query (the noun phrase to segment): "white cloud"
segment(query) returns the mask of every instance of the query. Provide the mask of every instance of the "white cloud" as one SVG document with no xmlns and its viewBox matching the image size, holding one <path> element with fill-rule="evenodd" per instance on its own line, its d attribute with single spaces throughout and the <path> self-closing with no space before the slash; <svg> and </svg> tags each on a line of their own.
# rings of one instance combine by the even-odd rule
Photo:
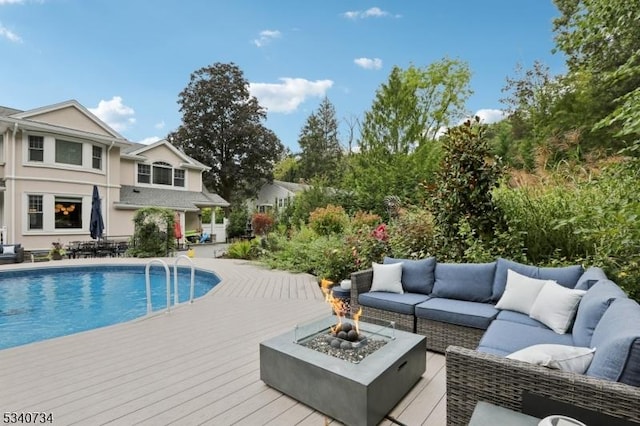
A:
<svg viewBox="0 0 640 426">
<path fill-rule="evenodd" d="M 363 11 L 358 10 L 356 11 L 348 11 L 342 14 L 342 16 L 348 19 L 354 20 L 359 19 L 364 19 L 373 17 L 376 18 L 392 16 L 388 11 L 383 10 L 378 7 L 373 7 Z M 397 18 L 401 17 L 401 15 L 393 15 L 393 17 Z"/>
<path fill-rule="evenodd" d="M 312 81 L 300 78 L 280 78 L 281 83 L 250 83 L 249 89 L 252 96 L 257 98 L 261 106 L 265 107 L 270 112 L 275 112 L 290 113 L 295 111 L 301 103 L 310 97 L 323 97 L 329 88 L 333 86 L 333 80 L 320 80 Z"/>
<path fill-rule="evenodd" d="M 361 57 L 363 58 L 358 58 L 354 59 L 354 63 L 359 66 L 365 69 L 380 69 L 382 66 L 382 60 L 378 58 L 369 58 Z"/>
<path fill-rule="evenodd" d="M 115 130 L 119 132 L 124 130 L 136 122 L 134 109 L 123 104 L 121 96 L 114 96 L 112 99 L 107 101 L 103 100 L 100 101 L 97 108 L 89 108 L 89 110 Z"/>
<path fill-rule="evenodd" d="M 164 120 L 162 120 L 154 125 L 155 128 L 159 130 L 163 129 L 164 128 L 166 124 Z"/>
<path fill-rule="evenodd" d="M 22 41 L 21 37 L 7 28 L 0 24 L 0 37 L 3 37 L 7 39 L 12 42 L 19 43 L 23 42 Z"/>
<path fill-rule="evenodd" d="M 0 0 L 0 5 L 13 4 L 17 4 L 24 3 L 24 0 Z"/>
<path fill-rule="evenodd" d="M 253 43 L 258 47 L 262 47 L 268 44 L 275 39 L 280 38 L 282 35 L 280 31 L 276 30 L 264 30 L 259 33 L 259 38 L 253 40 Z"/>
<path fill-rule="evenodd" d="M 480 109 L 474 114 L 480 118 L 482 123 L 486 124 L 490 124 L 498 122 L 506 118 L 506 114 L 502 111 L 497 109 Z"/>
<path fill-rule="evenodd" d="M 161 138 L 156 136 L 151 136 L 153 137 L 148 137 L 138 142 L 138 143 L 146 145 L 150 145 L 162 139 Z"/>
</svg>

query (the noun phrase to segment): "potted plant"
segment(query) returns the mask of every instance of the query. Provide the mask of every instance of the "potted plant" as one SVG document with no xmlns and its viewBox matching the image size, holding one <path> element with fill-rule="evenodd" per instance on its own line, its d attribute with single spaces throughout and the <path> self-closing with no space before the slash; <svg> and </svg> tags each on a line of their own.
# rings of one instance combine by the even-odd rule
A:
<svg viewBox="0 0 640 426">
<path fill-rule="evenodd" d="M 62 245 L 59 241 L 57 242 L 53 242 L 52 244 L 52 248 L 50 249 L 49 256 L 52 260 L 61 260 L 63 256 L 64 256 L 66 252 L 62 246 Z"/>
</svg>

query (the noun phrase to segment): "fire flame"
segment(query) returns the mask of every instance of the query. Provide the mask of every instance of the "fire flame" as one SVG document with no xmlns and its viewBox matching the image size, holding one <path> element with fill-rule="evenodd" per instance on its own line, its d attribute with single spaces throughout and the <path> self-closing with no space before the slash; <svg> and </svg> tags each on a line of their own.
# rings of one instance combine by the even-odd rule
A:
<svg viewBox="0 0 640 426">
<path fill-rule="evenodd" d="M 336 315 L 338 321 L 336 325 L 331 328 L 331 332 L 335 333 L 340 330 L 343 320 L 348 313 L 349 309 L 348 305 L 344 300 L 334 297 L 331 287 L 334 283 L 332 281 L 325 279 L 321 279 L 321 288 L 325 298 L 325 302 L 329 303 Z M 359 336 L 359 319 L 362 314 L 362 308 L 360 308 L 358 312 L 353 315 L 353 319 L 356 331 Z"/>
</svg>

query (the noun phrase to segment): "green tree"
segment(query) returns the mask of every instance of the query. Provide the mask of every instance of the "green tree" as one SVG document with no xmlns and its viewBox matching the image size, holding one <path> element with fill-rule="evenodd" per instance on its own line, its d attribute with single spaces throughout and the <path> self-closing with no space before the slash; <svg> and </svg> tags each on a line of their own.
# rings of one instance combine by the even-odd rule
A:
<svg viewBox="0 0 640 426">
<path fill-rule="evenodd" d="M 421 192 L 417 189 L 421 181 L 429 181 L 438 165 L 440 145 L 435 139 L 439 130 L 454 123 L 463 113 L 463 106 L 471 91 L 469 87 L 470 73 L 466 64 L 457 60 L 443 59 L 423 69 L 411 65 L 406 71 L 396 66 L 392 69 L 388 81 L 379 88 L 370 110 L 365 113 L 359 143 L 361 152 L 350 159 L 345 186 L 354 191 L 354 197 L 358 208 L 374 212 L 387 217 L 383 202 L 386 196 L 398 196 L 403 202 L 414 204 L 420 201 Z"/>
<path fill-rule="evenodd" d="M 443 137 L 443 155 L 441 168 L 438 172 L 435 184 L 429 188 L 431 205 L 439 234 L 440 252 L 449 258 L 460 261 L 469 247 L 469 235 L 475 239 L 488 244 L 502 228 L 501 217 L 493 202 L 492 191 L 498 186 L 500 175 L 500 166 L 495 158 L 491 156 L 489 146 L 484 134 L 487 126 L 480 123 L 476 116 L 473 121 L 469 120 L 459 126 L 449 129 Z"/>
<path fill-rule="evenodd" d="M 640 97 L 640 12 L 637 1 L 617 0 L 553 0 L 562 15 L 553 21 L 557 50 L 566 53 L 569 70 L 569 77 L 582 76 L 582 80 L 588 80 L 588 84 L 578 85 L 575 89 L 590 92 L 593 131 L 610 144 L 611 138 L 633 135 L 638 136 L 638 119 L 640 108 L 637 101 Z M 632 124 L 636 123 L 635 131 Z"/>
<path fill-rule="evenodd" d="M 192 72 L 189 84 L 179 95 L 180 110 L 182 114 L 182 123 L 178 129 L 169 136 L 169 140 L 187 154 L 206 165 L 210 166 L 211 170 L 203 175 L 204 184 L 227 200 L 235 193 L 250 196 L 254 194 L 262 183 L 271 179 L 274 165 L 281 156 L 284 148 L 275 134 L 261 123 L 266 117 L 266 112 L 258 103 L 257 99 L 249 94 L 248 83 L 239 67 L 233 63 L 216 63 Z"/>
<path fill-rule="evenodd" d="M 301 148 L 300 159 L 300 175 L 307 180 L 318 178 L 326 179 L 331 184 L 339 180 L 342 151 L 338 138 L 338 123 L 334 106 L 326 96 L 317 110 L 308 117 L 299 137 L 299 144 Z"/>
<path fill-rule="evenodd" d="M 300 164 L 295 154 L 289 154 L 283 158 L 275 165 L 273 173 L 274 179 L 289 182 L 297 182 L 301 177 L 300 168 Z"/>
</svg>

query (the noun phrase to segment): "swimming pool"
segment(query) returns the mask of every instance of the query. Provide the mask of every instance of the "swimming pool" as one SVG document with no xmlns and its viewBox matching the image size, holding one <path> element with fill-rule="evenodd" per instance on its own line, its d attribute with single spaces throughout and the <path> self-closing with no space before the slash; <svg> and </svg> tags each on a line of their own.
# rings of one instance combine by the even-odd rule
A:
<svg viewBox="0 0 640 426">
<path fill-rule="evenodd" d="M 61 267 L 0 272 L 0 349 L 8 348 L 123 322 L 144 316 L 147 311 L 145 265 L 106 265 L 96 266 Z M 165 270 L 158 263 L 150 266 L 150 277 L 153 311 L 166 309 L 166 281 Z M 200 297 L 212 289 L 220 280 L 214 273 L 195 269 L 195 297 Z M 189 300 L 191 275 L 190 268 L 178 267 L 179 303 Z M 173 268 L 170 267 L 171 290 L 173 294 Z"/>
</svg>

